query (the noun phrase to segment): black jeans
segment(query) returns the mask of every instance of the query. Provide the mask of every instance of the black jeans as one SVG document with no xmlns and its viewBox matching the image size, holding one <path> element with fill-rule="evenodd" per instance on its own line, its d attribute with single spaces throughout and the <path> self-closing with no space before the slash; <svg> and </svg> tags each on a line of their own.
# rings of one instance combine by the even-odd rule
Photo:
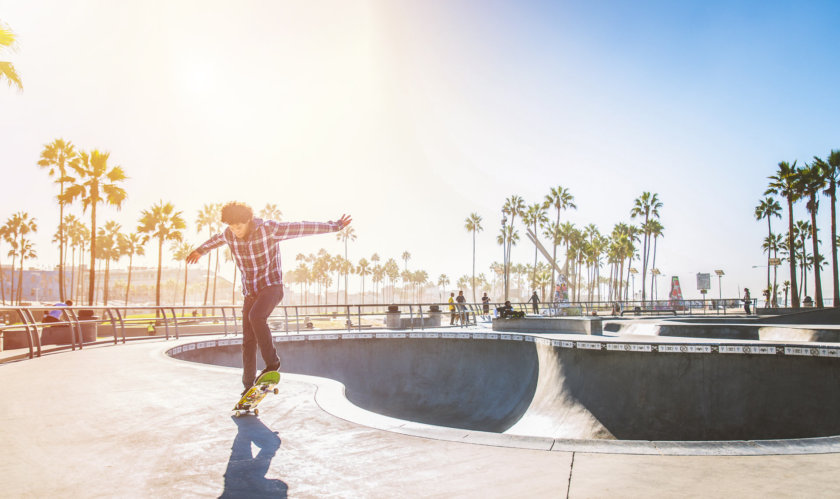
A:
<svg viewBox="0 0 840 499">
<path fill-rule="evenodd" d="M 266 366 L 279 365 L 279 360 L 267 322 L 268 317 L 283 298 L 283 285 L 265 287 L 253 295 L 245 296 L 242 312 L 243 316 L 243 341 L 242 350 L 243 370 L 242 383 L 247 388 L 252 386 L 255 380 L 257 367 L 256 351 L 258 346 L 263 360 Z"/>
</svg>

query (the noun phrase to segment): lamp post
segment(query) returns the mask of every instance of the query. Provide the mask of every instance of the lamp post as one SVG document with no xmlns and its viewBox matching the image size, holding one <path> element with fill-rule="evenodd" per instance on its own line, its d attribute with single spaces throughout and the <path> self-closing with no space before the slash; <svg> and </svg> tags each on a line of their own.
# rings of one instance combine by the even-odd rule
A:
<svg viewBox="0 0 840 499">
<path fill-rule="evenodd" d="M 635 276 L 638 272 L 636 268 L 630 267 L 629 271 L 631 275 L 631 301 L 636 299 L 635 298 Z"/>
<path fill-rule="evenodd" d="M 721 281 L 722 276 L 725 275 L 724 271 L 722 270 L 714 270 L 717 275 L 719 279 L 719 301 L 721 301 L 722 300 Z"/>
</svg>

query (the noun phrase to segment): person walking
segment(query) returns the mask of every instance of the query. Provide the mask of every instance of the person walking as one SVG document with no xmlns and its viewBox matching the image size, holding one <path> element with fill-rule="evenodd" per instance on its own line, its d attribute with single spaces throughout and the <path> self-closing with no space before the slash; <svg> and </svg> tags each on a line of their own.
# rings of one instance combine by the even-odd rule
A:
<svg viewBox="0 0 840 499">
<path fill-rule="evenodd" d="M 449 301 L 450 319 L 450 325 L 454 325 L 456 320 L 455 294 L 451 291 L 448 303 Z"/>
<path fill-rule="evenodd" d="M 353 219 L 347 215 L 342 215 L 337 221 L 321 222 L 282 222 L 254 217 L 252 208 L 245 203 L 229 202 L 221 209 L 221 221 L 228 226 L 223 232 L 214 235 L 187 256 L 186 263 L 191 264 L 197 263 L 201 257 L 217 247 L 227 244 L 240 271 L 244 302 L 242 310 L 243 324 L 243 336 L 242 351 L 243 369 L 242 382 L 246 392 L 256 380 L 256 354 L 259 350 L 266 367 L 260 374 L 279 369 L 280 363 L 267 322 L 269 316 L 283 298 L 283 279 L 279 241 L 323 233 L 336 232 L 349 225 Z"/>
<path fill-rule="evenodd" d="M 459 320 L 462 325 L 466 325 L 467 321 L 467 316 L 465 303 L 466 299 L 464 295 L 462 290 L 459 290 L 459 294 L 456 298 L 457 306 L 458 310 Z"/>
<path fill-rule="evenodd" d="M 538 295 L 536 290 L 535 290 L 529 301 L 532 302 L 532 306 L 534 314 L 539 314 L 539 309 L 538 305 L 540 302 Z"/>
<path fill-rule="evenodd" d="M 744 309 L 747 315 L 751 314 L 750 308 L 751 300 L 750 293 L 748 288 L 744 288 Z"/>
</svg>

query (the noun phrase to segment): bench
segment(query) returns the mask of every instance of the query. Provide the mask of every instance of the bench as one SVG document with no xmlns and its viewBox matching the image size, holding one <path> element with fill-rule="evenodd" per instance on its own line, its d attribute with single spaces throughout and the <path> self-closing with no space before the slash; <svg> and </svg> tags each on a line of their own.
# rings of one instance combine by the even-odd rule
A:
<svg viewBox="0 0 840 499">
<path fill-rule="evenodd" d="M 676 309 L 652 309 L 635 307 L 634 309 L 628 310 L 622 310 L 619 315 L 623 317 L 627 313 L 631 313 L 634 315 L 648 314 L 650 315 L 666 313 L 671 313 L 676 317 L 677 313 Z"/>
</svg>

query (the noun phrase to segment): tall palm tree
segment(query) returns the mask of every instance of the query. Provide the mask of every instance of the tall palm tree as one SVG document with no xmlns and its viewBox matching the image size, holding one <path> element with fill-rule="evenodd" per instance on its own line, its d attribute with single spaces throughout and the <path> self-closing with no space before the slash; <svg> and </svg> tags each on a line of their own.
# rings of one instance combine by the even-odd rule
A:
<svg viewBox="0 0 840 499">
<path fill-rule="evenodd" d="M 10 87 L 14 86 L 21 92 L 23 89 L 22 81 L 13 64 L 7 61 L 0 61 L 0 81 L 5 78 L 7 80 Z M 15 49 L 16 45 L 16 35 L 7 26 L 0 22 L 0 51 L 7 49 Z"/>
<path fill-rule="evenodd" d="M 349 263 L 350 261 L 348 255 L 348 241 L 355 241 L 357 238 L 355 230 L 352 226 L 347 226 L 336 232 L 336 239 L 344 242 L 344 260 Z M 349 269 L 352 269 L 352 265 L 344 265 L 343 268 L 348 271 L 344 273 L 345 292 L 344 301 L 346 305 L 348 302 L 348 279 Z"/>
<path fill-rule="evenodd" d="M 182 261 L 186 262 L 186 260 L 189 255 L 195 248 L 187 242 L 181 241 L 177 241 L 173 243 L 171 250 L 173 253 L 173 258 L 177 261 Z M 188 266 L 185 262 L 184 277 L 184 285 L 182 299 L 182 307 L 186 307 L 186 298 L 188 286 Z M 229 256 L 230 252 L 228 248 L 226 251 L 226 256 Z M 231 287 L 235 288 L 235 275 L 234 277 L 233 286 Z M 184 315 L 185 309 L 182 309 L 182 316 Z"/>
<path fill-rule="evenodd" d="M 535 203 L 529 206 L 528 206 L 523 214 L 523 223 L 530 226 L 536 239 L 539 235 L 537 227 L 545 225 L 548 221 L 548 218 L 546 214 L 546 205 L 543 203 Z M 531 282 L 531 287 L 534 287 L 536 277 L 538 254 L 538 241 L 535 239 L 534 260 L 534 265 L 532 269 Z"/>
<path fill-rule="evenodd" d="M 128 306 L 132 275 L 133 259 L 134 255 L 145 256 L 145 247 L 149 239 L 148 235 L 143 235 L 137 232 L 133 232 L 128 234 L 121 233 L 119 239 L 119 243 L 121 254 L 129 257 L 129 261 L 125 301 L 125 305 Z"/>
<path fill-rule="evenodd" d="M 278 221 L 282 221 L 282 211 L 278 208 L 276 204 L 267 203 L 264 208 L 259 211 L 259 217 L 263 219 L 268 219 Z"/>
<path fill-rule="evenodd" d="M 445 289 L 447 285 L 449 285 L 450 281 L 449 277 L 445 274 L 440 274 L 437 281 L 437 285 L 442 289 L 439 296 L 439 301 L 442 302 L 443 300 L 443 294 L 445 294 Z"/>
<path fill-rule="evenodd" d="M 476 302 L 475 289 L 475 264 L 476 234 L 484 229 L 481 223 L 483 218 L 473 211 L 465 220 L 465 229 L 472 234 L 473 245 L 472 260 L 472 276 L 473 300 L 474 304 Z"/>
<path fill-rule="evenodd" d="M 22 274 L 25 255 L 34 252 L 32 244 L 26 237 L 27 234 L 37 232 L 37 220 L 31 217 L 27 212 L 19 211 L 12 216 L 9 220 L 9 231 L 13 237 L 12 248 L 21 259 L 20 268 L 18 276 L 17 293 L 13 296 L 17 296 L 17 303 L 20 304 L 22 293 Z M 12 271 L 14 271 L 14 252 L 13 255 Z"/>
<path fill-rule="evenodd" d="M 196 232 L 200 233 L 203 229 L 207 229 L 208 238 L 220 230 L 220 218 L 221 204 L 215 204 L 205 204 L 199 212 L 195 221 L 196 225 Z M 208 303 L 210 284 L 211 265 L 212 257 L 209 257 L 208 262 L 203 305 L 206 307 Z"/>
<path fill-rule="evenodd" d="M 558 186 L 550 188 L 550 193 L 545 198 L 546 208 L 553 207 L 556 211 L 556 218 L 555 222 L 556 226 L 560 227 L 560 222 L 561 210 L 578 209 L 574 202 L 574 197 L 564 186 Z M 552 257 L 556 265 L 557 258 L 557 247 L 560 243 L 554 241 Z M 551 275 L 551 283 L 554 284 L 558 281 L 555 280 L 555 268 L 552 264 Z"/>
<path fill-rule="evenodd" d="M 165 241 L 181 241 L 183 237 L 182 231 L 186 228 L 181 211 L 175 211 L 174 206 L 170 203 L 165 203 L 161 200 L 150 208 L 141 212 L 140 224 L 137 232 L 145 234 L 158 239 L 158 264 L 156 286 L 156 306 L 160 307 L 160 291 L 162 268 L 162 254 Z"/>
<path fill-rule="evenodd" d="M 6 306 L 5 285 L 5 278 L 2 266 L 0 263 L 0 299 L 2 299 L 2 304 Z M 0 226 L 0 242 L 5 241 L 9 242 L 10 238 L 8 223 Z"/>
<path fill-rule="evenodd" d="M 511 236 L 516 233 L 514 229 L 515 220 L 516 216 L 521 216 L 525 209 L 525 203 L 522 197 L 516 195 L 512 195 L 506 199 L 502 209 L 503 214 L 510 217 L 510 231 L 503 227 L 502 232 L 504 238 L 505 272 L 505 300 L 508 300 L 509 293 L 509 289 L 511 258 L 511 252 L 512 248 L 515 244 Z"/>
<path fill-rule="evenodd" d="M 651 269 L 653 273 L 653 271 L 656 267 L 657 239 L 660 237 L 663 237 L 664 227 L 659 221 L 654 219 L 649 222 L 649 231 L 653 240 L 653 253 Z M 654 286 L 656 282 L 656 278 L 652 276 L 651 291 L 651 297 L 655 296 L 654 295 Z"/>
<path fill-rule="evenodd" d="M 30 259 L 37 258 L 37 253 L 34 248 L 33 242 L 22 237 L 19 251 L 20 259 L 20 264 L 18 280 L 17 302 L 19 306 L 22 301 L 22 288 L 24 263 L 26 259 Z"/>
<path fill-rule="evenodd" d="M 778 168 L 775 174 L 769 177 L 770 182 L 764 194 L 773 194 L 781 196 L 786 199 L 788 211 L 788 246 L 793 248 L 794 223 L 793 204 L 800 199 L 800 194 L 796 186 L 796 160 L 792 165 L 784 161 L 777 164 Z M 791 288 L 792 292 L 791 297 L 791 303 L 793 308 L 799 308 L 800 304 L 799 295 L 797 290 L 796 271 L 796 260 L 795 253 L 791 252 L 789 261 Z"/>
<path fill-rule="evenodd" d="M 646 298 L 645 287 L 646 276 L 649 252 L 650 248 L 649 245 L 650 235 L 648 223 L 651 217 L 660 218 L 659 210 L 663 205 L 659 199 L 657 193 L 643 192 L 641 196 L 634 201 L 634 205 L 631 211 L 631 218 L 644 217 L 642 228 L 644 236 L 643 250 L 642 257 L 643 261 L 642 282 L 642 301 L 644 302 Z"/>
<path fill-rule="evenodd" d="M 105 260 L 105 269 L 103 291 L 103 305 L 107 307 L 109 296 L 110 262 L 118 260 L 121 255 L 118 237 L 122 226 L 114 221 L 108 221 L 104 226 L 99 228 L 97 235 L 97 249 L 99 258 Z"/>
<path fill-rule="evenodd" d="M 771 224 L 772 217 L 781 218 L 781 205 L 773 198 L 768 196 L 761 200 L 755 208 L 754 213 L 755 219 L 760 221 L 765 218 L 767 219 L 768 227 L 768 238 L 772 238 L 773 234 Z M 767 285 L 766 289 L 770 289 L 770 259 L 772 255 L 768 251 L 767 270 Z"/>
<path fill-rule="evenodd" d="M 40 168 L 47 169 L 50 177 L 57 176 L 55 183 L 59 184 L 60 192 L 58 199 L 60 211 L 59 218 L 59 291 L 60 301 L 65 301 L 64 257 L 65 249 L 65 240 L 64 207 L 66 203 L 62 201 L 66 183 L 73 182 L 75 178 L 68 176 L 68 168 L 76 154 L 75 148 L 71 142 L 56 138 L 52 143 L 46 144 L 42 150 L 40 159 L 37 164 Z"/>
<path fill-rule="evenodd" d="M 81 269 L 84 261 L 86 243 L 90 236 L 90 230 L 80 220 L 76 220 L 69 228 L 70 236 L 70 242 L 75 254 L 75 248 L 79 247 L 79 259 L 77 262 L 74 257 L 72 268 L 79 268 L 77 273 L 74 269 L 71 275 L 71 298 L 75 301 L 81 301 L 78 297 L 83 295 L 83 277 L 81 273 Z M 76 273 L 78 276 L 78 282 L 74 281 Z"/>
<path fill-rule="evenodd" d="M 811 268 L 807 261 L 813 257 L 807 253 L 806 241 L 811 238 L 811 225 L 809 220 L 797 220 L 794 226 L 794 249 L 791 258 L 796 257 L 800 262 L 800 269 L 801 280 L 799 289 L 792 289 L 793 293 L 803 296 L 807 295 L 807 270 Z"/>
<path fill-rule="evenodd" d="M 363 258 L 359 260 L 358 265 L 356 269 L 356 273 L 361 277 L 361 304 L 364 305 L 365 293 L 365 277 L 371 274 L 370 264 L 367 259 Z"/>
<path fill-rule="evenodd" d="M 826 183 L 824 194 L 829 197 L 830 201 L 831 223 L 831 241 L 837 241 L 836 218 L 836 210 L 837 186 L 840 181 L 840 150 L 832 150 L 829 155 L 826 162 L 820 159 L 815 157 Z M 838 281 L 838 249 L 836 244 L 832 244 L 833 299 L 832 303 L 834 307 L 840 307 L 840 281 Z"/>
<path fill-rule="evenodd" d="M 77 181 L 72 183 L 61 197 L 61 202 L 70 203 L 77 198 L 81 199 L 84 211 L 90 208 L 91 215 L 89 288 L 88 293 L 88 304 L 93 305 L 95 282 L 96 232 L 97 228 L 96 221 L 97 207 L 100 203 L 104 202 L 119 209 L 127 196 L 126 191 L 118 184 L 128 179 L 120 166 L 109 167 L 108 162 L 110 153 L 94 150 L 88 153 L 83 151 L 71 161 L 71 166 L 79 177 Z"/>
<path fill-rule="evenodd" d="M 815 301 L 815 305 L 821 309 L 824 305 L 821 285 L 820 268 L 819 262 L 822 262 L 822 257 L 819 252 L 818 243 L 816 218 L 819 208 L 819 200 L 817 196 L 818 192 L 826 186 L 826 180 L 822 172 L 816 164 L 813 163 L 798 170 L 797 183 L 798 189 L 802 196 L 808 199 L 806 203 L 806 208 L 811 216 L 812 244 L 814 263 Z"/>
</svg>

